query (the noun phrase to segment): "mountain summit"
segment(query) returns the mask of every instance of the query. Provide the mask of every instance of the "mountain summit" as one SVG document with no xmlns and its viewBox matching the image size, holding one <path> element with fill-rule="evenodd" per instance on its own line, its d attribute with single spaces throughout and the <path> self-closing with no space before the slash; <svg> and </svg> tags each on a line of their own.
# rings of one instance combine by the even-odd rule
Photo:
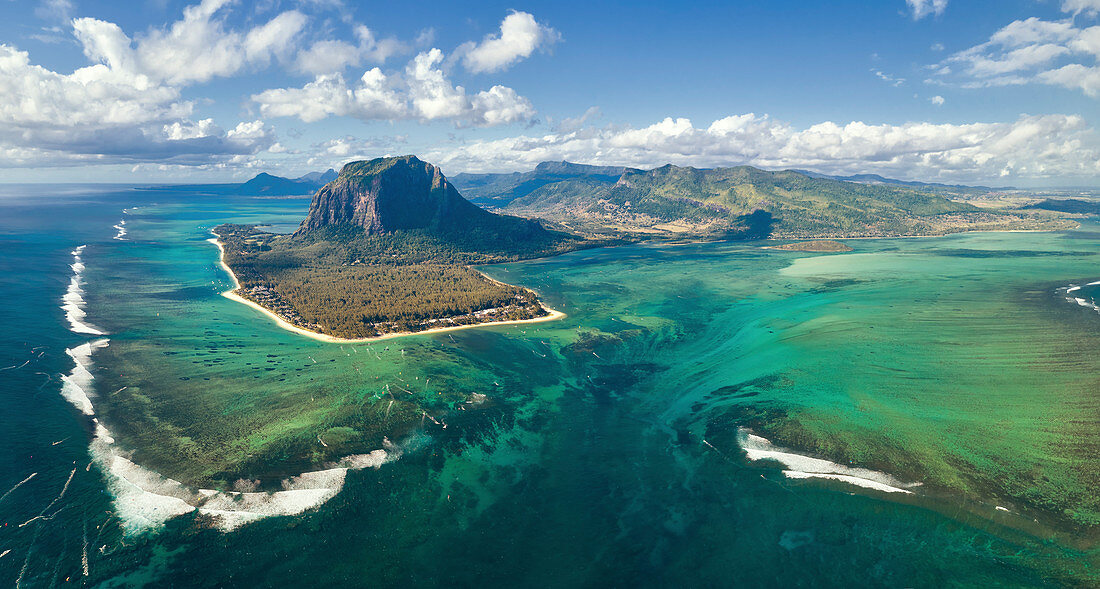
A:
<svg viewBox="0 0 1100 589">
<path fill-rule="evenodd" d="M 465 200 L 436 166 L 410 155 L 347 163 L 342 169 L 337 178 L 323 187 L 315 194 L 307 217 L 294 235 L 301 235 L 327 227 L 360 227 L 366 235 L 378 235 L 398 231 L 421 230 L 436 234 L 452 234 L 474 230 L 489 231 L 515 238 L 545 232 L 537 221 L 493 214 Z"/>
<path fill-rule="evenodd" d="M 255 196 L 287 196 L 306 195 L 310 194 L 337 177 L 337 173 L 330 168 L 327 172 L 311 172 L 295 179 L 291 179 L 262 172 L 236 188 L 236 194 Z"/>
</svg>

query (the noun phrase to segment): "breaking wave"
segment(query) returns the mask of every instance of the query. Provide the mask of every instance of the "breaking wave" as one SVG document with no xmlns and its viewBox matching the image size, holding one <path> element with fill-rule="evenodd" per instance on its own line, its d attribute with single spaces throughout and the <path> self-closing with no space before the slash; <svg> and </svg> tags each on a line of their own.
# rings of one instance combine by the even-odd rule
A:
<svg viewBox="0 0 1100 589">
<path fill-rule="evenodd" d="M 71 266 L 73 272 L 66 292 L 62 299 L 61 309 L 65 311 L 66 318 L 70 324 L 70 330 L 76 333 L 95 335 L 105 335 L 102 330 L 85 321 L 86 317 L 83 285 L 84 285 L 83 274 L 85 266 L 82 260 L 82 254 L 87 245 L 80 245 L 71 252 L 73 259 Z"/>
<path fill-rule="evenodd" d="M 769 460 L 778 462 L 784 466 L 783 474 L 788 478 L 795 479 L 817 478 L 835 480 L 862 487 L 890 493 L 913 493 L 908 489 L 920 484 L 906 484 L 888 474 L 868 469 L 846 466 L 826 460 L 798 454 L 787 449 L 776 446 L 765 438 L 754 434 L 746 428 L 738 428 L 738 442 L 750 461 Z"/>
<path fill-rule="evenodd" d="M 136 464 L 117 446 L 109 430 L 96 418 L 93 366 L 93 352 L 109 346 L 109 339 L 101 338 L 65 350 L 75 364 L 69 374 L 62 376 L 61 395 L 95 424 L 94 434 L 89 446 L 93 462 L 104 474 L 118 514 L 127 532 L 140 532 L 160 526 L 172 518 L 193 513 L 208 518 L 213 526 L 227 532 L 252 521 L 271 516 L 298 514 L 327 502 L 342 489 L 348 470 L 375 468 L 400 457 L 401 451 L 385 440 L 384 447 L 367 454 L 349 456 L 323 470 L 308 472 L 282 481 L 282 490 L 271 492 L 234 492 L 191 488 L 179 482 Z M 81 256 L 86 246 L 82 245 L 73 250 L 73 275 L 62 306 L 73 332 L 104 336 L 104 332 L 85 321 L 82 274 L 84 267 Z"/>
<path fill-rule="evenodd" d="M 1100 313 L 1100 306 L 1096 303 L 1095 299 L 1090 298 L 1088 299 L 1072 295 L 1083 287 L 1087 287 L 1100 285 L 1100 281 L 1096 281 L 1081 285 L 1072 285 L 1060 288 L 1059 291 L 1066 295 L 1066 301 L 1074 303 L 1080 306 L 1091 309 Z"/>
</svg>

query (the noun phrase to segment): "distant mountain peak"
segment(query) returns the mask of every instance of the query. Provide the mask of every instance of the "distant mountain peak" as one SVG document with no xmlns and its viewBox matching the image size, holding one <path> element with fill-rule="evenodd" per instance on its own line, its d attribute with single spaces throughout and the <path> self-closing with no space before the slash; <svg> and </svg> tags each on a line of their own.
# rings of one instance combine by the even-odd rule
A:
<svg viewBox="0 0 1100 589">
<path fill-rule="evenodd" d="M 338 174 L 334 169 L 330 168 L 324 172 L 311 172 L 297 178 L 296 181 L 301 182 L 309 182 L 319 184 L 326 184 L 337 178 Z"/>
<path fill-rule="evenodd" d="M 323 185 L 335 179 L 338 174 L 330 168 L 327 172 L 312 172 L 295 179 L 278 176 L 265 172 L 261 172 L 248 181 L 238 187 L 237 194 L 257 196 L 282 196 L 305 195 L 311 194 Z"/>
</svg>

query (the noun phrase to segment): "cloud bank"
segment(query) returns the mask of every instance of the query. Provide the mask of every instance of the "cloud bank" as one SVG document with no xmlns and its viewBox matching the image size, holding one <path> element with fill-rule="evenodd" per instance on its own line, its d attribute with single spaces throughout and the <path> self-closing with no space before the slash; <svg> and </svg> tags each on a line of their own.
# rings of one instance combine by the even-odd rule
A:
<svg viewBox="0 0 1100 589">
<path fill-rule="evenodd" d="M 1094 177 L 1100 173 L 1100 140 L 1080 116 L 1066 115 L 1023 116 L 1009 123 L 870 125 L 859 121 L 842 124 L 825 122 L 801 128 L 754 113 L 726 117 L 699 128 L 686 118 L 668 118 L 644 128 L 625 126 L 589 127 L 573 131 L 534 136 L 524 135 L 436 148 L 424 154 L 449 172 L 527 170 L 539 162 L 565 160 L 595 164 L 654 167 L 668 163 L 701 167 L 747 164 L 770 169 L 807 168 L 829 173 L 856 173 L 873 172 L 895 177 L 950 181 L 962 181 L 1073 176 Z"/>
</svg>

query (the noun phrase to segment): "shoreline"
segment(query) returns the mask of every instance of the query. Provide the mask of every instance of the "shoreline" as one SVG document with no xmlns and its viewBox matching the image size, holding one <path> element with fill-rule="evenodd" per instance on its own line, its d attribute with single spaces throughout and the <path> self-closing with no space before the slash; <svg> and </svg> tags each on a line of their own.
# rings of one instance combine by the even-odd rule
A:
<svg viewBox="0 0 1100 589">
<path fill-rule="evenodd" d="M 967 230 L 936 234 L 879 236 L 839 237 L 819 237 L 809 238 L 774 236 L 769 236 L 767 240 L 811 241 L 816 240 L 873 240 L 896 239 L 912 239 L 946 237 L 955 235 L 959 235 L 975 233 L 1047 233 L 1068 230 L 1066 229 L 979 229 L 975 230 Z"/>
<path fill-rule="evenodd" d="M 781 235 L 771 235 L 766 238 L 756 240 L 718 239 L 666 240 L 643 240 L 620 245 L 643 245 L 676 246 L 692 245 L 710 243 L 745 243 L 765 241 L 786 241 L 797 242 L 819 240 L 873 240 L 934 238 L 973 233 L 1046 233 L 1077 229 L 1082 225 L 1078 223 L 1076 227 L 1067 229 L 987 229 L 965 230 L 934 234 L 874 236 L 831 236 L 797 237 Z M 601 249 L 605 247 L 618 247 L 617 244 L 594 249 Z M 763 248 L 771 248 L 774 246 L 759 246 Z"/>
<path fill-rule="evenodd" d="M 226 298 L 253 308 L 275 321 L 278 326 L 284 329 L 322 342 L 344 344 L 367 343 L 416 335 L 427 335 L 471 328 L 546 322 L 565 318 L 566 314 L 548 307 L 540 301 L 538 302 L 548 315 L 531 319 L 519 320 L 496 321 L 434 328 L 412 332 L 397 332 L 362 338 L 342 338 L 312 331 L 293 324 L 282 317 L 259 304 L 237 294 L 240 284 L 235 274 L 225 262 L 225 249 L 216 233 L 211 231 L 216 236 L 207 240 L 219 249 L 219 265 L 228 273 L 234 284 L 233 288 L 220 294 Z M 479 274 L 496 283 L 503 284 L 480 271 L 475 269 Z"/>
</svg>

